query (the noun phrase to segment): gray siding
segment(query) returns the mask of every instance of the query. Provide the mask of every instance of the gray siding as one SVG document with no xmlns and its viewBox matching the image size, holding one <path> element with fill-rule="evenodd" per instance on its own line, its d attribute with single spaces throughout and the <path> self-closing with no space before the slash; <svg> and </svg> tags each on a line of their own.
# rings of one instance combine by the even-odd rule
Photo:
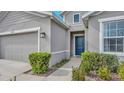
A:
<svg viewBox="0 0 124 93">
<path fill-rule="evenodd" d="M 87 35 L 88 35 L 87 39 L 88 43 L 88 50 L 90 51 L 94 51 L 99 52 L 100 51 L 99 42 L 100 38 L 99 37 L 100 25 L 98 21 L 98 19 L 105 18 L 113 17 L 117 16 L 121 16 L 124 15 L 124 12 L 122 11 L 105 11 L 107 12 L 103 12 L 102 14 L 92 17 L 89 19 L 89 23 L 88 26 L 89 26 Z"/>
<path fill-rule="evenodd" d="M 88 12 L 86 11 L 72 11 L 67 14 L 63 16 L 65 16 L 65 23 L 67 23 L 69 25 L 74 25 L 73 22 L 73 15 L 77 13 L 80 13 L 80 23 L 78 24 L 82 24 L 83 23 L 82 20 L 82 16 L 86 13 Z"/>
<path fill-rule="evenodd" d="M 67 41 L 66 43 L 67 37 L 67 31 L 63 28 L 53 21 L 51 21 L 51 37 L 52 35 L 51 40 L 51 52 L 55 52 L 60 51 L 67 50 Z M 55 45 L 56 45 L 56 46 L 55 47 Z"/>
<path fill-rule="evenodd" d="M 67 40 L 68 38 L 68 34 L 67 36 L 68 33 L 65 29 L 60 26 L 52 20 L 51 21 L 51 52 L 54 53 L 52 52 L 57 52 L 67 50 L 68 44 L 67 46 L 68 42 Z M 54 64 L 58 62 L 62 59 L 69 56 L 67 56 L 68 54 L 68 52 L 61 52 L 63 53 L 59 53 L 52 55 L 52 62 L 55 62 L 50 64 Z"/>
<path fill-rule="evenodd" d="M 82 16 L 86 13 L 88 12 L 86 11 L 72 11 L 70 12 L 65 15 L 64 14 L 65 19 L 65 23 L 69 25 L 70 27 L 71 25 L 70 30 L 71 31 L 80 31 L 85 30 L 85 28 L 82 20 Z M 75 23 L 74 25 L 73 20 L 73 15 L 76 13 L 80 13 L 80 23 Z"/>
<path fill-rule="evenodd" d="M 12 11 L 14 12 L 9 12 L 8 14 L 0 24 L 0 32 L 3 32 L 17 30 L 26 29 L 30 28 L 41 27 L 41 32 L 45 32 L 46 34 L 46 38 L 44 39 L 41 38 L 41 51 L 45 51 L 50 52 L 50 37 L 51 39 L 50 34 L 50 18 L 44 18 L 36 16 L 26 13 L 22 11 L 21 12 L 17 11 Z"/>
</svg>

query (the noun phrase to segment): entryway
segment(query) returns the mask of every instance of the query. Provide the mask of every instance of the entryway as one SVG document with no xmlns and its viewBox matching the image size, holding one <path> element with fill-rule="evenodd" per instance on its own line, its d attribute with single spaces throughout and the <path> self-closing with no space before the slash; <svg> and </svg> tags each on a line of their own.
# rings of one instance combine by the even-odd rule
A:
<svg viewBox="0 0 124 93">
<path fill-rule="evenodd" d="M 82 52 L 84 52 L 84 43 L 85 45 L 84 40 L 84 36 L 75 36 L 75 55 L 81 55 Z"/>
<path fill-rule="evenodd" d="M 85 38 L 84 34 L 75 34 L 71 35 L 73 36 L 72 40 L 74 41 L 70 42 L 73 44 L 70 44 L 74 46 L 72 46 L 73 56 L 75 56 L 80 57 L 81 53 L 85 51 Z"/>
</svg>

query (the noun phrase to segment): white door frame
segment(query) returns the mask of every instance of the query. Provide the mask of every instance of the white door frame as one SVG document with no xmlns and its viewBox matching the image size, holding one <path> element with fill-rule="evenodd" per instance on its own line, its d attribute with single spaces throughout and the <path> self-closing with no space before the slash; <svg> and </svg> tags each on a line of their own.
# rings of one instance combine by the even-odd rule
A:
<svg viewBox="0 0 124 93">
<path fill-rule="evenodd" d="M 33 32 L 38 32 L 38 52 L 40 52 L 40 44 L 41 46 L 40 41 L 40 29 L 41 31 L 40 27 L 33 27 L 35 28 L 31 28 L 19 30 L 14 30 L 5 32 L 1 32 L 0 35 L 1 36 L 11 35 L 18 34 L 26 33 Z"/>
<path fill-rule="evenodd" d="M 75 52 L 75 37 L 78 36 L 85 36 L 85 34 L 74 34 L 73 37 L 73 56 L 77 56 Z M 84 42 L 85 42 L 85 41 L 84 40 Z"/>
</svg>

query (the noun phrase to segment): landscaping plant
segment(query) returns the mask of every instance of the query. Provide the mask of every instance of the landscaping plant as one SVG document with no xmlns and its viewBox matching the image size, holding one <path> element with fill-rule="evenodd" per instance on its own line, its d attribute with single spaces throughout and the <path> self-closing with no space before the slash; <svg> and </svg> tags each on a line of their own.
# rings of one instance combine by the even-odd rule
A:
<svg viewBox="0 0 124 93">
<path fill-rule="evenodd" d="M 106 80 L 111 80 L 111 76 L 110 71 L 107 66 L 103 67 L 100 67 L 98 71 L 98 75 L 101 79 Z"/>
<path fill-rule="evenodd" d="M 34 52 L 36 53 L 31 53 L 29 56 L 29 60 L 30 64 L 32 67 L 32 72 L 36 74 L 38 74 L 43 73 L 47 71 L 49 67 L 49 62 L 51 55 L 49 53 L 43 52 Z"/>
<path fill-rule="evenodd" d="M 88 75 L 91 70 L 91 66 L 90 62 L 81 62 L 80 66 L 79 67 L 80 70 L 85 71 L 86 75 L 87 73 Z"/>
<path fill-rule="evenodd" d="M 92 74 L 89 72 L 93 72 L 97 73 L 100 78 L 104 80 L 110 80 L 112 79 L 111 74 L 112 73 L 117 73 L 117 68 L 118 70 L 119 63 L 118 59 L 116 55 L 104 54 L 99 53 L 95 52 L 85 52 L 81 54 L 81 63 L 79 67 L 80 68 L 73 68 L 73 79 L 80 80 L 79 77 L 80 76 L 85 77 L 85 75 Z M 123 73 L 124 69 L 122 68 L 120 68 L 119 73 L 120 77 L 124 78 L 123 77 L 124 75 L 124 71 Z M 82 76 L 81 74 L 82 72 Z M 121 74 L 122 72 L 123 74 Z"/>
<path fill-rule="evenodd" d="M 104 61 L 102 61 L 103 64 L 108 66 L 108 70 L 109 68 L 111 72 L 116 73 L 117 73 L 117 68 L 118 70 L 119 63 L 118 59 L 116 55 L 105 54 L 101 54 L 101 57 L 105 58 L 104 59 Z"/>
<path fill-rule="evenodd" d="M 72 80 L 77 81 L 84 81 L 85 79 L 85 71 L 84 70 L 80 70 L 78 67 L 74 68 L 73 66 L 72 71 Z"/>
<path fill-rule="evenodd" d="M 91 68 L 93 70 L 97 71 L 100 67 L 104 65 L 104 66 L 107 65 L 111 72 L 112 72 L 116 73 L 117 71 L 117 69 L 119 65 L 118 59 L 116 55 L 104 54 L 93 52 L 85 52 L 81 54 L 81 60 L 85 62 L 90 62 Z"/>
<path fill-rule="evenodd" d="M 122 81 L 123 79 L 124 81 L 124 63 L 121 63 L 118 69 L 118 73 Z"/>
<path fill-rule="evenodd" d="M 84 62 L 90 62 L 90 66 L 91 70 L 98 70 L 99 68 L 100 58 L 100 54 L 95 52 L 85 52 L 81 54 L 81 60 Z"/>
</svg>

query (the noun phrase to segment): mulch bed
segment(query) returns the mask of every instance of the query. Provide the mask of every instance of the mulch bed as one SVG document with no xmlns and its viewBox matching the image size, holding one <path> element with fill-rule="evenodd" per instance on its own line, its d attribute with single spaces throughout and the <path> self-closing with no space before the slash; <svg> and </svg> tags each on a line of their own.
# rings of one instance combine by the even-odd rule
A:
<svg viewBox="0 0 124 93">
<path fill-rule="evenodd" d="M 35 75 L 36 76 L 40 76 L 47 77 L 48 76 L 57 70 L 57 68 L 52 68 L 54 67 L 50 68 L 47 72 L 39 74 L 35 74 L 30 70 L 26 72 L 24 72 L 24 74 Z"/>
<path fill-rule="evenodd" d="M 86 76 L 86 81 L 104 81 L 106 80 L 102 80 L 96 73 L 97 72 L 90 72 L 89 75 Z M 112 76 L 112 80 L 110 81 L 121 81 L 119 77 L 116 73 L 112 73 L 111 76 Z"/>
<path fill-rule="evenodd" d="M 47 72 L 39 74 L 35 74 L 31 71 L 33 70 L 30 70 L 23 73 L 25 74 L 33 75 L 37 76 L 41 76 L 46 77 L 53 73 L 54 72 L 59 68 L 63 66 L 65 64 L 69 62 L 69 61 L 70 60 L 66 59 L 62 61 L 61 62 L 54 65 L 50 68 L 49 69 Z"/>
</svg>

